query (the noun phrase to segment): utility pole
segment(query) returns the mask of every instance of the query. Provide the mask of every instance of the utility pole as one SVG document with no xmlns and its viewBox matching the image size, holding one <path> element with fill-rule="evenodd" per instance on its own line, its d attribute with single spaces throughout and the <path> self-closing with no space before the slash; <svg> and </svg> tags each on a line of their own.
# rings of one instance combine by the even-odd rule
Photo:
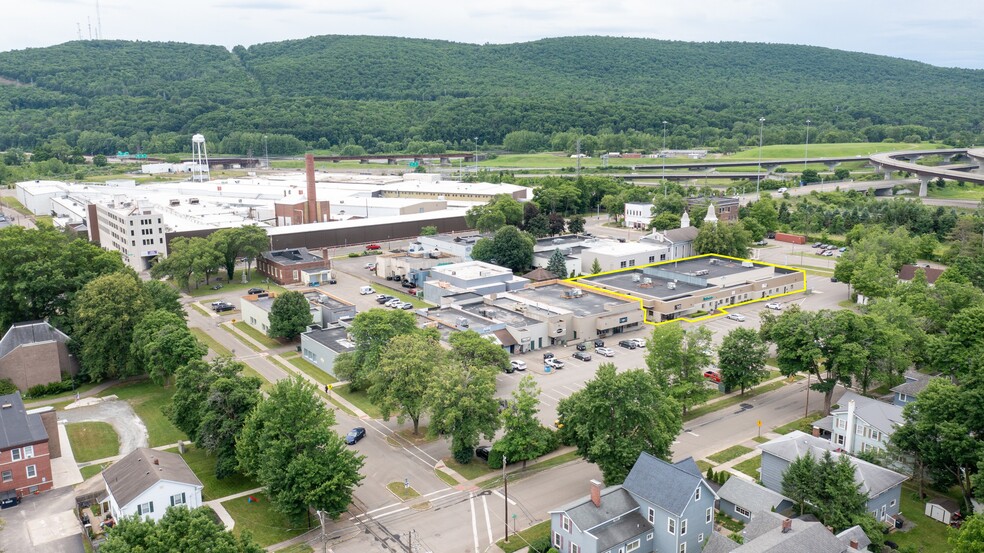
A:
<svg viewBox="0 0 984 553">
<path fill-rule="evenodd" d="M 325 517 L 327 514 L 326 512 L 319 510 L 316 512 L 321 526 L 322 534 L 323 549 L 324 553 L 327 553 L 327 541 L 325 533 Z"/>
<path fill-rule="evenodd" d="M 662 121 L 663 129 L 663 139 L 662 150 L 660 154 L 662 158 L 662 177 L 664 192 L 664 199 L 667 195 L 667 190 L 665 173 L 666 167 L 666 129 L 667 121 Z"/>
<path fill-rule="evenodd" d="M 809 133 L 811 121 L 812 120 L 808 119 L 806 121 L 807 126 L 806 133 L 805 149 L 804 160 L 804 165 L 803 169 L 806 170 L 807 166 L 808 155 L 809 137 Z"/>
<path fill-rule="evenodd" d="M 504 510 L 505 514 L 504 518 L 505 534 L 504 542 L 508 544 L 509 540 L 508 508 L 508 483 L 506 471 L 506 465 L 507 459 L 505 455 L 503 457 L 503 470 L 504 492 Z"/>
<path fill-rule="evenodd" d="M 760 184 L 761 178 L 761 164 L 762 158 L 763 136 L 764 124 L 765 118 L 761 116 L 759 120 L 760 124 L 760 144 L 758 166 L 757 174 L 756 191 L 756 199 L 759 195 Z"/>
<path fill-rule="evenodd" d="M 265 168 L 269 169 L 270 165 L 268 151 L 267 139 L 267 135 L 263 135 L 264 147 L 264 160 Z"/>
<path fill-rule="evenodd" d="M 579 137 L 576 141 L 576 176 L 580 176 L 581 153 L 580 146 L 581 142 Z"/>
<path fill-rule="evenodd" d="M 475 167 L 476 181 L 477 183 L 477 178 L 479 170 L 478 144 L 478 137 L 475 137 Z"/>
</svg>

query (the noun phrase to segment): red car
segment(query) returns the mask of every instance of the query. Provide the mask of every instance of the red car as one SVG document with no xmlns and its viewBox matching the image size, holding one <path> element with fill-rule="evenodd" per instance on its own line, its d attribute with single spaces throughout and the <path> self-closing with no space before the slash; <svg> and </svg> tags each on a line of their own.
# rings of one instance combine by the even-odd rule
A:
<svg viewBox="0 0 984 553">
<path fill-rule="evenodd" d="M 367 250 L 380 250 L 381 248 L 382 247 L 378 244 L 369 244 L 364 248 Z"/>
<path fill-rule="evenodd" d="M 709 379 L 716 383 L 720 383 L 721 379 L 720 375 L 714 371 L 705 371 L 703 374 L 704 377 Z"/>
</svg>

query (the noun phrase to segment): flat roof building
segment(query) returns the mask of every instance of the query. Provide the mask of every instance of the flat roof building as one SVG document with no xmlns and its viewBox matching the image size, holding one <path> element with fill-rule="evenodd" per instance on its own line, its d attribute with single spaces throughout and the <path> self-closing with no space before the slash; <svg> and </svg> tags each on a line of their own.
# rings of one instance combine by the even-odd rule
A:
<svg viewBox="0 0 984 553">
<path fill-rule="evenodd" d="M 301 334 L 301 349 L 303 357 L 308 361 L 332 377 L 337 377 L 333 370 L 334 362 L 338 354 L 354 351 L 355 345 L 348 335 L 347 328 L 339 325 L 332 325 L 322 328 L 315 328 Z"/>
</svg>

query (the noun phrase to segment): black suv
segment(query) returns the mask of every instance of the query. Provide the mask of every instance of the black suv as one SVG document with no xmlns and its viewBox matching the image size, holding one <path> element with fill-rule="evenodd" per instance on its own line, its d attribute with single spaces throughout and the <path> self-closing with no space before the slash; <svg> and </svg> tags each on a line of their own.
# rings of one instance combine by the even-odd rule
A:
<svg viewBox="0 0 984 553">
<path fill-rule="evenodd" d="M 604 347 L 605 344 L 603 340 L 599 339 L 595 339 L 597 340 L 594 340 L 594 347 Z"/>
<path fill-rule="evenodd" d="M 636 342 L 632 340 L 622 340 L 618 342 L 618 346 L 628 349 L 633 350 L 638 347 Z"/>
<path fill-rule="evenodd" d="M 587 346 L 585 342 L 584 342 L 577 344 L 576 348 L 578 352 L 582 352 L 587 350 Z"/>
<path fill-rule="evenodd" d="M 217 303 L 212 306 L 213 310 L 218 313 L 221 312 L 233 310 L 236 308 L 233 304 L 222 302 L 224 303 Z"/>
<path fill-rule="evenodd" d="M 573 358 L 578 359 L 582 361 L 589 361 L 593 358 L 590 354 L 580 351 L 576 351 L 572 356 Z"/>
<path fill-rule="evenodd" d="M 475 453 L 476 457 L 483 460 L 487 462 L 488 461 L 491 448 L 490 446 L 480 446 L 476 448 Z"/>
<path fill-rule="evenodd" d="M 267 291 L 261 288 L 250 288 L 247 292 L 247 294 L 260 294 L 265 292 Z"/>
</svg>

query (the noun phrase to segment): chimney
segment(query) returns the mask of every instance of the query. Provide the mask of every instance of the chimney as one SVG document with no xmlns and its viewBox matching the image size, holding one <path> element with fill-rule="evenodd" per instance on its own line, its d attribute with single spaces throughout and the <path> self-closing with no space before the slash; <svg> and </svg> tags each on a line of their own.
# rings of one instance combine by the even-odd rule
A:
<svg viewBox="0 0 984 553">
<path fill-rule="evenodd" d="M 787 518 L 785 518 L 782 522 L 782 533 L 787 533 L 791 531 L 791 519 Z"/>
<path fill-rule="evenodd" d="M 859 550 L 859 544 L 858 540 L 854 539 L 851 539 L 849 543 L 850 547 L 856 550 Z"/>
<path fill-rule="evenodd" d="M 848 403 L 847 418 L 845 442 L 844 448 L 847 453 L 852 453 L 854 449 L 854 441 L 856 421 L 855 412 L 855 401 L 851 399 Z"/>
<path fill-rule="evenodd" d="M 307 222 L 310 223 L 318 221 L 317 208 L 314 159 L 312 154 L 306 154 L 305 159 L 305 163 L 307 183 Z"/>
<path fill-rule="evenodd" d="M 159 465 L 159 459 L 155 457 L 152 462 L 153 462 L 154 465 Z"/>
<path fill-rule="evenodd" d="M 593 504 L 597 507 L 601 507 L 601 483 L 596 480 L 590 480 L 590 490 L 591 500 Z"/>
<path fill-rule="evenodd" d="M 322 248 L 322 256 L 324 264 L 325 269 L 330 269 L 331 267 L 330 259 L 329 257 L 328 248 Z"/>
<path fill-rule="evenodd" d="M 815 437 L 819 438 L 820 436 L 820 428 L 815 426 L 812 429 L 812 436 Z"/>
</svg>

